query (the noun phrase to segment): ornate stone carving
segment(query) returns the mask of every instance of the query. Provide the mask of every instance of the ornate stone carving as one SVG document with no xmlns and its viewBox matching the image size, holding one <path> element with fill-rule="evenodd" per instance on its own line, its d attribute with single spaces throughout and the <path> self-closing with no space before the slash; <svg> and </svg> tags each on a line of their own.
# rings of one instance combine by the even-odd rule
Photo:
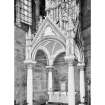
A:
<svg viewBox="0 0 105 105">
<path fill-rule="evenodd" d="M 52 28 L 49 26 L 47 27 L 46 28 L 44 34 L 44 36 L 55 35 L 53 32 Z"/>
<path fill-rule="evenodd" d="M 66 61 L 68 65 L 73 66 L 74 64 L 74 58 L 76 58 L 72 55 L 70 56 L 65 56 L 65 61 Z"/>
</svg>

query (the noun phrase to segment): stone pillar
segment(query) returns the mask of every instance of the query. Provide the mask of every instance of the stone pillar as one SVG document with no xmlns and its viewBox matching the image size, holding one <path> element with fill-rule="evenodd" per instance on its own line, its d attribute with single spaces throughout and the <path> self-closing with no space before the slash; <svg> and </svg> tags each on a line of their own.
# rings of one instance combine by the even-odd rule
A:
<svg viewBox="0 0 105 105">
<path fill-rule="evenodd" d="M 73 66 L 74 60 L 74 56 L 68 57 L 66 55 L 66 59 L 65 57 L 67 64 L 68 62 L 68 105 L 75 105 L 75 86 L 74 73 L 74 64 Z"/>
<path fill-rule="evenodd" d="M 28 105 L 33 105 L 33 101 L 32 103 L 33 99 L 33 83 L 32 70 L 32 65 L 30 64 L 28 65 L 27 66 L 27 101 Z"/>
<path fill-rule="evenodd" d="M 32 71 L 33 73 L 32 69 L 33 71 L 33 64 L 36 64 L 36 62 L 31 60 L 25 60 L 24 63 L 26 64 L 27 68 L 27 101 L 28 105 L 33 105 L 33 76 Z"/>
<path fill-rule="evenodd" d="M 81 63 L 78 64 L 78 65 L 80 69 L 80 100 L 81 104 L 79 105 L 84 105 L 85 103 L 85 84 L 84 71 L 84 63 L 79 64 Z"/>
<path fill-rule="evenodd" d="M 53 83 L 52 72 L 53 66 L 46 66 L 46 67 L 48 71 L 48 92 L 52 92 L 53 91 L 52 87 L 53 89 Z"/>
</svg>

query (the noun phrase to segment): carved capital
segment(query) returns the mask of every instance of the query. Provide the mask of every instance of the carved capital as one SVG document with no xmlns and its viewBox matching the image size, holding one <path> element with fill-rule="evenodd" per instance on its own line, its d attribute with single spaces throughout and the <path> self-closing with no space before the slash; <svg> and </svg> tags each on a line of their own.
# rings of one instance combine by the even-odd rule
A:
<svg viewBox="0 0 105 105">
<path fill-rule="evenodd" d="M 68 65 L 74 65 L 74 60 L 75 56 L 73 55 L 69 56 L 65 56 L 65 60 Z"/>
<path fill-rule="evenodd" d="M 84 69 L 85 63 L 81 62 L 80 62 L 76 65 L 79 67 L 80 71 L 84 71 Z"/>
<path fill-rule="evenodd" d="M 24 63 L 26 68 L 30 68 L 31 70 L 32 68 L 36 63 L 36 61 L 29 60 L 25 60 Z M 28 69 L 24 69 L 26 70 Z"/>
<path fill-rule="evenodd" d="M 25 59 L 24 64 L 36 64 L 36 61 L 30 60 L 26 60 Z"/>
<path fill-rule="evenodd" d="M 32 70 L 33 66 L 32 64 L 28 64 L 27 66 L 27 70 Z"/>
<path fill-rule="evenodd" d="M 48 71 L 52 71 L 54 68 L 54 66 L 49 65 L 47 66 L 46 67 Z"/>
</svg>

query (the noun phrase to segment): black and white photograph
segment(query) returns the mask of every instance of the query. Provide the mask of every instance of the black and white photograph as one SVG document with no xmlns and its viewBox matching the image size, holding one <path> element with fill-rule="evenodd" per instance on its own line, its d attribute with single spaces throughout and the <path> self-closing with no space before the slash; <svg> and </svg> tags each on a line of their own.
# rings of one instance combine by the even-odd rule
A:
<svg viewBox="0 0 105 105">
<path fill-rule="evenodd" d="M 14 105 L 91 105 L 91 0 L 14 0 Z"/>
</svg>

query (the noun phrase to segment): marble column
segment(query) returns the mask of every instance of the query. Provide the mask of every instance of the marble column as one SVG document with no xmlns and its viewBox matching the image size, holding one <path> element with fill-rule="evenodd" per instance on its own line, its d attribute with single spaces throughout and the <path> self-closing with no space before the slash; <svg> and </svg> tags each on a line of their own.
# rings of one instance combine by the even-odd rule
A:
<svg viewBox="0 0 105 105">
<path fill-rule="evenodd" d="M 80 71 L 80 100 L 81 104 L 79 105 L 84 105 L 85 103 L 85 84 L 84 71 L 84 63 L 80 63 L 78 64 Z"/>
<path fill-rule="evenodd" d="M 33 105 L 33 73 L 32 75 L 33 69 L 33 65 L 37 63 L 36 62 L 31 60 L 25 60 L 24 62 L 27 68 L 26 71 L 27 69 L 27 101 L 28 105 Z"/>
<path fill-rule="evenodd" d="M 27 101 L 28 105 L 33 105 L 33 101 L 32 103 L 33 97 L 33 83 L 32 70 L 32 64 L 28 64 L 27 67 Z"/>
<path fill-rule="evenodd" d="M 53 66 L 46 66 L 46 67 L 48 71 L 48 92 L 52 92 L 53 91 L 52 87 L 53 89 L 53 81 L 52 72 Z"/>
<path fill-rule="evenodd" d="M 68 65 L 68 105 L 75 105 L 75 86 L 74 73 L 74 64 L 73 66 L 74 61 L 74 57 L 72 56 L 70 57 L 65 57 L 66 61 Z"/>
</svg>

